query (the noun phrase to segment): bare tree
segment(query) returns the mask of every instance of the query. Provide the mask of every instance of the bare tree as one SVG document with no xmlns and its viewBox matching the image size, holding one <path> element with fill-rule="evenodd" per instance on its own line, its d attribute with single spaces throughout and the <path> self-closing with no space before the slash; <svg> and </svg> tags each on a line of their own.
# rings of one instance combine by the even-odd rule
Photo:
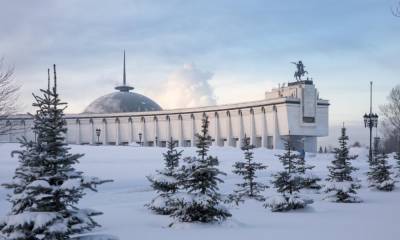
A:
<svg viewBox="0 0 400 240">
<path fill-rule="evenodd" d="M 20 87 L 16 85 L 12 76 L 14 72 L 14 67 L 5 66 L 3 57 L 0 60 L 0 120 L 4 120 L 10 115 L 16 113 L 17 109 L 17 101 L 16 101 L 18 97 L 17 92 Z M 0 125 L 0 134 L 4 134 L 7 130 L 7 126 L 3 125 Z"/>
<path fill-rule="evenodd" d="M 382 124 L 383 128 L 383 133 L 385 137 L 384 144 L 386 151 L 393 151 L 398 150 L 394 147 L 396 147 L 398 142 L 400 138 L 400 85 L 396 85 L 391 91 L 388 97 L 388 103 L 381 106 L 380 105 L 380 109 L 383 115 L 384 119 Z"/>
<path fill-rule="evenodd" d="M 400 17 L 400 2 L 398 2 L 397 5 L 392 8 L 392 14 L 397 17 Z"/>
</svg>

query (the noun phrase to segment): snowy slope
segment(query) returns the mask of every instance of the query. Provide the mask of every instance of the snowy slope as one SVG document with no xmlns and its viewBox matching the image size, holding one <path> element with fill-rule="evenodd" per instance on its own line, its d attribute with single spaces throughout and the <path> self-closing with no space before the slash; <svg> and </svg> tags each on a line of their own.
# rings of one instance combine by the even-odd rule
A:
<svg viewBox="0 0 400 240">
<path fill-rule="evenodd" d="M 144 148 L 128 146 L 72 146 L 73 152 L 86 154 L 77 168 L 84 171 L 89 175 L 115 180 L 115 182 L 101 185 L 98 193 L 89 193 L 81 202 L 82 207 L 88 207 L 103 211 L 104 215 L 97 217 L 98 222 L 104 226 L 95 233 L 104 233 L 118 236 L 121 240 L 144 239 L 296 239 L 350 239 L 354 240 L 361 239 L 399 239 L 400 233 L 400 192 L 399 188 L 390 193 L 372 191 L 366 188 L 366 176 L 367 166 L 366 159 L 367 151 L 363 149 L 351 149 L 361 156 L 354 161 L 354 166 L 360 168 L 358 176 L 363 182 L 363 188 L 359 191 L 359 195 L 365 202 L 358 204 L 341 204 L 322 201 L 322 195 L 311 192 L 306 194 L 316 202 L 307 209 L 283 213 L 273 213 L 268 209 L 263 208 L 261 203 L 255 202 L 248 202 L 238 207 L 230 207 L 233 217 L 228 221 L 222 224 L 213 225 L 195 224 L 179 224 L 171 228 L 166 227 L 172 221 L 168 217 L 155 215 L 149 212 L 143 205 L 149 202 L 154 195 L 145 176 L 153 173 L 155 169 L 163 167 L 161 154 L 166 150 L 161 148 Z M 211 153 L 219 157 L 222 170 L 229 174 L 224 178 L 225 182 L 221 187 L 222 192 L 231 193 L 233 185 L 241 179 L 231 173 L 233 163 L 242 157 L 242 151 L 232 148 L 212 148 Z M 10 150 L 18 148 L 17 144 L 1 144 L 0 149 L 0 183 L 9 181 L 17 164 L 17 160 L 10 157 Z M 280 152 L 263 149 L 256 149 L 255 154 L 256 160 L 264 162 L 270 167 L 259 176 L 264 182 L 269 182 L 271 173 L 278 171 L 282 166 L 274 155 Z M 314 156 L 307 156 L 308 163 L 316 165 L 315 173 L 321 177 L 325 178 L 327 171 L 326 166 L 333 157 L 329 154 L 318 154 Z M 0 192 L 0 216 L 4 216 L 9 208 L 9 203 L 5 200 L 7 192 L 1 187 Z M 194 154 L 195 149 L 184 148 L 184 156 Z M 265 192 L 266 197 L 273 194 L 274 189 L 270 189 Z"/>
</svg>

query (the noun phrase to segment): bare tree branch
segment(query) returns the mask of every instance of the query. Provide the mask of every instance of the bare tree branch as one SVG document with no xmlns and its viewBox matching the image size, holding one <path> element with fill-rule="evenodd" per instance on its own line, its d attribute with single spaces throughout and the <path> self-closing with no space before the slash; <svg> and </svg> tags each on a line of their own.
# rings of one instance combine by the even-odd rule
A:
<svg viewBox="0 0 400 240">
<path fill-rule="evenodd" d="M 17 100 L 18 96 L 17 93 L 20 88 L 18 85 L 16 85 L 12 76 L 14 72 L 14 67 L 6 67 L 4 63 L 4 59 L 2 57 L 0 60 L 0 121 L 5 119 L 12 114 L 15 114 L 17 110 Z M 9 127 L 4 124 L 0 126 L 0 134 L 4 134 Z"/>
<path fill-rule="evenodd" d="M 398 4 L 396 6 L 392 7 L 392 14 L 397 17 L 400 17 L 400 2 L 398 2 Z"/>
<path fill-rule="evenodd" d="M 383 133 L 385 137 L 385 148 L 390 151 L 396 150 L 394 147 L 398 144 L 400 133 L 400 85 L 398 85 L 392 89 L 388 97 L 388 103 L 381 106 L 380 105 L 380 109 L 382 113 L 384 118 L 382 124 Z"/>
</svg>

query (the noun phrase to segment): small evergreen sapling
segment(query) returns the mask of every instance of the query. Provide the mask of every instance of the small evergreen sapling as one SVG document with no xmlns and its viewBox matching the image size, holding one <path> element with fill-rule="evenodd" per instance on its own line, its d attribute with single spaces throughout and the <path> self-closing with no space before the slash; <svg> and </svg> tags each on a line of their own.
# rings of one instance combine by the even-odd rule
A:
<svg viewBox="0 0 400 240">
<path fill-rule="evenodd" d="M 147 176 L 147 177 L 151 184 L 151 187 L 156 191 L 158 195 L 150 202 L 152 203 L 145 205 L 150 209 L 159 214 L 166 215 L 172 214 L 175 210 L 176 206 L 175 202 L 173 200 L 173 195 L 178 191 L 179 187 L 180 176 L 177 170 L 179 165 L 179 161 L 181 157 L 183 151 L 177 151 L 176 144 L 171 137 L 167 144 L 168 149 L 166 153 L 163 153 L 165 168 L 157 171 L 156 175 Z"/>
<path fill-rule="evenodd" d="M 393 166 L 388 165 L 387 159 L 388 157 L 386 153 L 380 148 L 379 143 L 379 139 L 375 138 L 373 154 L 369 172 L 366 174 L 368 175 L 369 187 L 372 188 L 383 191 L 392 191 L 395 185 L 395 181 L 392 179 L 391 174 L 392 174 L 390 170 Z"/>
<path fill-rule="evenodd" d="M 321 145 L 318 152 L 319 153 L 321 153 L 319 154 L 323 153 L 323 149 Z"/>
<path fill-rule="evenodd" d="M 310 189 L 319 189 L 322 187 L 317 183 L 322 179 L 317 176 L 310 171 L 316 166 L 308 165 L 305 160 L 305 156 L 298 156 L 296 163 L 296 169 L 298 174 L 300 178 L 301 186 L 301 188 Z"/>
<path fill-rule="evenodd" d="M 253 150 L 256 146 L 250 144 L 249 138 L 245 137 L 241 148 L 244 154 L 245 161 L 241 161 L 237 162 L 233 165 L 234 168 L 233 173 L 242 176 L 243 182 L 235 185 L 238 187 L 234 191 L 234 193 L 229 196 L 230 201 L 233 201 L 237 204 L 244 201 L 245 198 L 254 199 L 258 201 L 264 201 L 265 199 L 261 193 L 268 187 L 267 185 L 256 181 L 256 172 L 267 168 L 264 164 L 255 162 L 253 155 Z"/>
<path fill-rule="evenodd" d="M 221 194 L 219 192 L 218 183 L 223 183 L 223 180 L 219 177 L 222 175 L 227 175 L 218 169 L 219 162 L 217 158 L 212 156 L 208 155 L 209 148 L 211 144 L 212 140 L 208 132 L 209 121 L 207 116 L 203 116 L 202 122 L 201 133 L 196 135 L 197 141 L 196 145 L 197 149 L 197 156 L 185 158 L 184 163 L 180 170 L 182 175 L 182 193 L 176 194 L 174 199 L 177 203 L 177 208 L 171 216 L 181 222 L 210 222 L 221 221 L 231 216 L 229 212 L 222 204 Z"/>
<path fill-rule="evenodd" d="M 286 152 L 281 155 L 277 155 L 282 163 L 284 168 L 284 170 L 273 175 L 274 179 L 272 182 L 275 187 L 277 191 L 281 195 L 268 198 L 263 206 L 271 208 L 271 211 L 276 212 L 287 211 L 295 209 L 304 208 L 308 204 L 312 203 L 312 200 L 302 198 L 298 195 L 299 191 L 302 187 L 301 178 L 298 173 L 296 162 L 299 157 L 297 154 L 293 153 L 291 143 L 289 139 L 285 144 Z"/>
<path fill-rule="evenodd" d="M 59 240 L 70 239 L 71 235 L 85 233 L 100 225 L 92 217 L 102 213 L 88 209 L 81 209 L 76 206 L 79 201 L 84 195 L 84 189 L 90 189 L 96 192 L 96 185 L 108 182 L 97 178 L 85 177 L 82 172 L 78 171 L 73 167 L 83 155 L 79 154 L 71 154 L 65 142 L 65 134 L 67 130 L 63 112 L 66 104 L 61 102 L 57 91 L 55 78 L 54 87 L 50 90 L 50 82 L 47 90 L 41 90 L 43 97 L 34 95 L 35 102 L 33 106 L 39 108 L 33 116 L 34 122 L 33 130 L 36 135 L 36 142 L 28 141 L 24 138 L 20 139 L 21 149 L 12 153 L 18 155 L 19 165 L 16 169 L 12 182 L 2 185 L 14 192 L 8 196 L 8 200 L 11 204 L 11 211 L 0 224 L 0 232 L 9 240 L 35 240 L 44 239 Z"/>
<path fill-rule="evenodd" d="M 355 191 L 361 187 L 358 180 L 352 177 L 352 173 L 357 170 L 356 168 L 351 165 L 351 160 L 356 159 L 358 155 L 351 156 L 348 149 L 347 142 L 349 138 L 346 134 L 346 129 L 344 126 L 341 130 L 341 135 L 338 140 L 339 140 L 339 148 L 334 148 L 334 154 L 335 158 L 332 162 L 332 166 L 328 166 L 329 174 L 326 180 L 328 181 L 323 191 L 326 193 L 325 199 L 329 201 L 336 202 L 342 202 L 346 203 L 361 202 L 361 200 L 356 194 L 358 193 Z"/>
</svg>

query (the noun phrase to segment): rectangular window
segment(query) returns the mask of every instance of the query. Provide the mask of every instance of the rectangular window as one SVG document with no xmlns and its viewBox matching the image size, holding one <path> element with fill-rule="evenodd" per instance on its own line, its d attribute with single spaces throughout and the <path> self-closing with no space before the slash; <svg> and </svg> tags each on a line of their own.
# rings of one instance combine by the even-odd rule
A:
<svg viewBox="0 0 400 240">
<path fill-rule="evenodd" d="M 315 118 L 313 117 L 303 117 L 303 122 L 306 123 L 315 123 Z"/>
</svg>

